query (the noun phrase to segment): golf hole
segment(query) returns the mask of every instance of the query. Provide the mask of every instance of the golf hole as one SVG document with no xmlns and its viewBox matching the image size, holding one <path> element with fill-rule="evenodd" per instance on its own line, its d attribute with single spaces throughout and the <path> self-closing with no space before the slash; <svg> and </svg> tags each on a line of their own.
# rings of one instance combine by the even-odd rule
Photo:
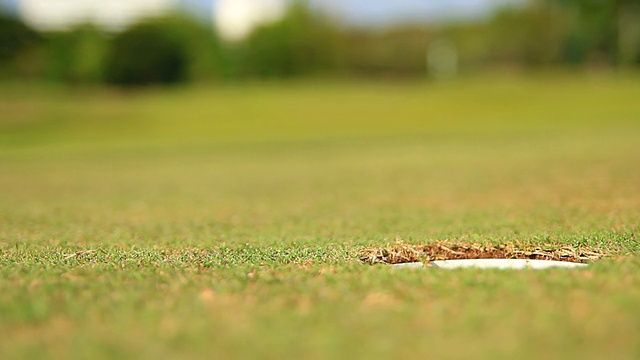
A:
<svg viewBox="0 0 640 360">
<path fill-rule="evenodd" d="M 581 245 L 575 246 L 564 244 L 540 244 L 529 246 L 524 246 L 517 243 L 509 243 L 496 245 L 458 242 L 438 241 L 422 244 L 406 244 L 400 240 L 382 247 L 369 247 L 362 250 L 360 259 L 363 263 L 372 264 L 386 264 L 400 268 L 437 268 L 450 269 L 467 268 L 490 269 L 537 269 L 560 268 L 581 268 L 592 262 L 603 258 L 607 254 L 600 250 Z"/>
<path fill-rule="evenodd" d="M 580 268 L 587 267 L 588 264 L 563 261 L 547 260 L 517 259 L 459 259 L 455 260 L 436 260 L 425 263 L 421 262 L 415 262 L 392 264 L 391 266 L 399 268 L 408 268 L 412 269 L 425 268 L 432 268 L 455 269 L 466 268 L 489 269 L 534 269 L 539 270 L 553 268 Z"/>
</svg>

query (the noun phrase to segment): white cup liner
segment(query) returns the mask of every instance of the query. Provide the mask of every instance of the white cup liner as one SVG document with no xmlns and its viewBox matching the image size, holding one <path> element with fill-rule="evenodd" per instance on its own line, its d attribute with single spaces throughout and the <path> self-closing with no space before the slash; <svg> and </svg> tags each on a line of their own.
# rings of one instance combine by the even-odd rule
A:
<svg viewBox="0 0 640 360">
<path fill-rule="evenodd" d="M 417 262 L 394 264 L 391 266 L 401 268 L 439 268 L 450 269 L 467 268 L 490 269 L 537 269 L 560 268 L 580 268 L 588 266 L 588 264 L 549 260 L 513 259 L 462 259 L 458 260 L 438 260 L 430 261 L 428 265 L 421 262 Z"/>
</svg>

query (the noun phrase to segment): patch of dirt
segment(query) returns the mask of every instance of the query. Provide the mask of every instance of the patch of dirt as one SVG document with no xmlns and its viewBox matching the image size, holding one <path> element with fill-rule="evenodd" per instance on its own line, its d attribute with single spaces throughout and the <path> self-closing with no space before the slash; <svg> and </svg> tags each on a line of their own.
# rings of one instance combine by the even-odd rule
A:
<svg viewBox="0 0 640 360">
<path fill-rule="evenodd" d="M 487 245 L 464 243 L 435 242 L 430 244 L 414 245 L 398 242 L 384 247 L 373 247 L 364 249 L 360 258 L 362 262 L 373 264 L 378 263 L 395 264 L 413 262 L 426 262 L 434 260 L 475 259 L 524 259 L 551 260 L 584 263 L 600 259 L 607 254 L 594 249 L 580 246 L 576 247 L 565 245 L 554 245 L 548 244 L 531 247 L 519 247 L 513 244 L 499 245 Z"/>
</svg>

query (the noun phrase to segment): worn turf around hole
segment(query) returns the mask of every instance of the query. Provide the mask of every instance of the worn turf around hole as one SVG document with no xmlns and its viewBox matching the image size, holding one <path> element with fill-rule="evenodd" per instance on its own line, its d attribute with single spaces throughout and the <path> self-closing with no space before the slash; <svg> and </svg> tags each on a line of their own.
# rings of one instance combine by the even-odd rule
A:
<svg viewBox="0 0 640 360">
<path fill-rule="evenodd" d="M 426 244 L 412 245 L 397 240 L 395 243 L 380 247 L 372 247 L 366 248 L 361 252 L 360 260 L 365 263 L 373 264 L 377 263 L 396 264 L 414 262 L 426 262 L 436 260 L 483 259 L 517 259 L 550 260 L 585 263 L 597 260 L 606 256 L 607 254 L 597 249 L 582 246 L 554 245 L 548 244 L 533 246 L 520 246 L 513 244 L 490 245 L 473 243 L 453 243 L 441 241 Z"/>
</svg>

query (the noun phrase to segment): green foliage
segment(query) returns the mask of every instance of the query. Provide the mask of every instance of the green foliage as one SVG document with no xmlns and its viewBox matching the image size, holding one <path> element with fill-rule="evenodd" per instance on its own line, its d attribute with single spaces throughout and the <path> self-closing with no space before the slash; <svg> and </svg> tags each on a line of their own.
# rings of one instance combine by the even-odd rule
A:
<svg viewBox="0 0 640 360">
<path fill-rule="evenodd" d="M 502 9 L 486 23 L 473 25 L 465 24 L 455 24 L 447 28 L 445 32 L 451 34 L 460 49 L 461 61 L 464 66 L 480 68 L 487 66 L 506 65 L 527 68 L 552 67 L 560 65 L 615 66 L 632 64 L 636 54 L 640 53 L 640 6 L 632 1 L 566 0 L 542 0 L 530 2 L 522 6 Z"/>
<path fill-rule="evenodd" d="M 285 17 L 279 21 L 272 24 L 265 25 L 255 30 L 241 47 L 243 72 L 248 75 L 262 77 L 288 77 L 315 74 L 335 70 L 338 62 L 339 40 L 337 36 L 337 29 L 325 19 L 313 13 L 303 3 L 295 3 L 288 11 Z"/>
<path fill-rule="evenodd" d="M 564 62 L 570 65 L 576 65 L 585 63 L 588 59 L 590 49 L 589 38 L 580 32 L 573 32 L 568 34 L 563 43 L 561 57 Z"/>
<path fill-rule="evenodd" d="M 41 64 L 40 59 L 36 56 L 38 52 L 38 48 L 42 46 L 42 39 L 40 35 L 17 18 L 8 16 L 0 12 L 0 74 L 4 75 L 13 76 L 18 75 L 22 76 L 27 75 L 34 75 L 40 72 Z"/>
<path fill-rule="evenodd" d="M 350 73 L 367 76 L 402 76 L 417 77 L 424 76 L 426 72 L 425 64 L 428 44 L 434 37 L 433 31 L 425 27 L 406 26 L 408 27 L 399 27 L 378 32 L 361 30 L 352 30 L 345 33 L 344 64 Z"/>
<path fill-rule="evenodd" d="M 524 9 L 509 9 L 499 12 L 490 23 L 490 35 L 487 46 L 489 62 L 520 64 L 526 66 L 538 66 L 556 63 L 560 58 L 563 39 L 561 35 L 563 30 L 562 16 L 551 9 L 543 7 L 532 6 Z"/>
<path fill-rule="evenodd" d="M 565 59 L 571 62 L 584 59 L 607 64 L 611 66 L 620 65 L 626 65 L 633 63 L 634 55 L 640 52 L 640 4 L 635 0 L 614 0 L 610 1 L 590 0 L 546 0 L 542 2 L 562 12 L 566 19 L 569 26 L 568 33 L 563 34 L 566 40 Z"/>
<path fill-rule="evenodd" d="M 221 47 L 213 31 L 192 19 L 180 16 L 172 16 L 146 21 L 135 25 L 116 35 L 112 41 L 106 63 L 107 81 L 114 84 L 130 86 L 158 83 L 169 84 L 190 81 L 210 80 L 221 77 L 224 73 L 223 57 Z"/>
<path fill-rule="evenodd" d="M 24 51 L 28 47 L 36 43 L 39 38 L 38 34 L 18 19 L 5 15 L 0 11 L 0 64 L 14 60 L 20 52 Z"/>
<path fill-rule="evenodd" d="M 425 76 L 427 52 L 430 45 L 442 41 L 448 45 L 457 60 L 460 72 L 469 73 L 502 66 L 524 69 L 564 66 L 640 66 L 640 4 L 631 0 L 602 1 L 598 0 L 534 0 L 504 9 L 485 21 L 442 24 L 426 24 L 404 25 L 381 29 L 340 27 L 322 15 L 315 12 L 302 1 L 293 1 L 284 18 L 256 29 L 246 39 L 230 43 L 219 40 L 212 29 L 187 17 L 177 15 L 141 22 L 121 32 L 111 33 L 86 25 L 64 32 L 39 35 L 15 19 L 4 17 L 0 19 L 0 72 L 9 76 L 45 78 L 68 83 L 108 83 L 129 86 L 158 83 L 211 82 L 232 78 L 286 78 L 325 75 L 413 77 Z"/>
<path fill-rule="evenodd" d="M 169 23 L 164 20 L 153 20 L 138 24 L 116 35 L 112 41 L 111 48 L 106 61 L 106 76 L 108 82 L 120 85 L 132 86 L 159 83 L 171 84 L 186 81 L 188 74 L 189 51 L 182 38 Z"/>
<path fill-rule="evenodd" d="M 108 42 L 107 35 L 98 28 L 90 24 L 86 24 L 77 27 L 67 32 L 56 33 L 50 34 L 48 41 L 48 74 L 51 79 L 71 83 L 100 83 L 104 78 L 104 58 L 108 49 Z"/>
<path fill-rule="evenodd" d="M 160 20 L 160 25 L 166 28 L 165 32 L 173 34 L 176 40 L 185 51 L 187 63 L 186 68 L 186 80 L 195 82 L 219 79 L 224 76 L 226 70 L 222 45 L 211 27 L 185 16 L 175 15 Z"/>
</svg>

